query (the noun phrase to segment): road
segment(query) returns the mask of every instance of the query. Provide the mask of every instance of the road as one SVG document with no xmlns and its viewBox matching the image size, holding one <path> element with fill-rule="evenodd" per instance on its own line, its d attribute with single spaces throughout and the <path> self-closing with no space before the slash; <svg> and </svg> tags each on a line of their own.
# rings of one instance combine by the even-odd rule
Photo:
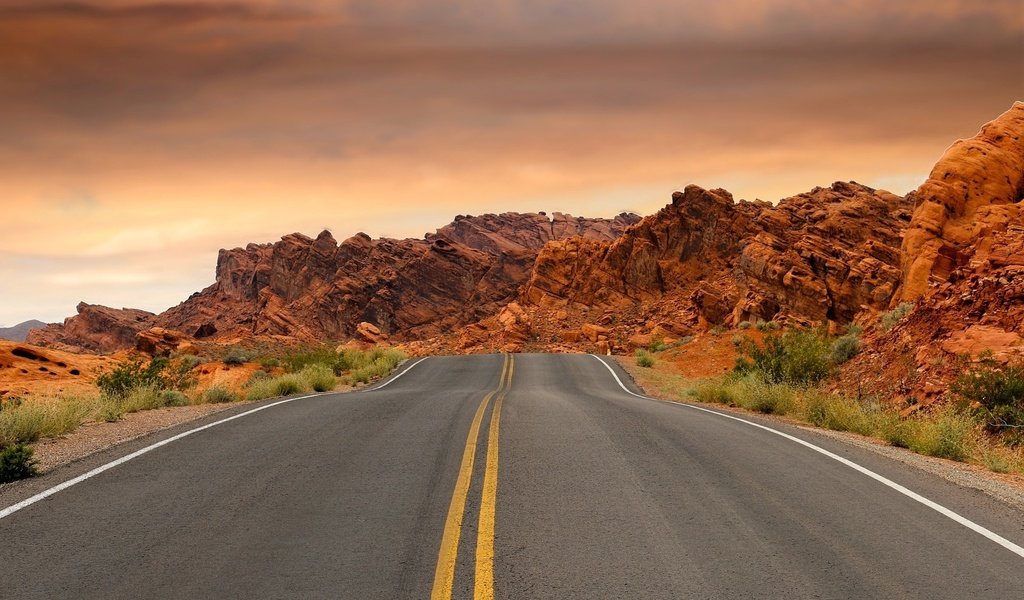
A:
<svg viewBox="0 0 1024 600">
<path fill-rule="evenodd" d="M 702 409 L 644 399 L 612 360 L 586 355 L 484 355 L 430 358 L 412 364 L 378 390 L 317 396 L 234 408 L 237 418 L 182 437 L 195 423 L 129 443 L 47 475 L 0 489 L 0 510 L 162 440 L 174 439 L 0 518 L 0 598 L 135 598 L 652 598 L 1024 598 L 1024 558 L 954 519 L 951 514 L 1018 547 L 1024 544 L 1024 515 L 982 494 L 832 438 L 775 423 L 771 427 L 851 462 L 863 471 L 774 432 Z M 877 479 L 889 479 L 946 511 L 931 507 Z"/>
</svg>

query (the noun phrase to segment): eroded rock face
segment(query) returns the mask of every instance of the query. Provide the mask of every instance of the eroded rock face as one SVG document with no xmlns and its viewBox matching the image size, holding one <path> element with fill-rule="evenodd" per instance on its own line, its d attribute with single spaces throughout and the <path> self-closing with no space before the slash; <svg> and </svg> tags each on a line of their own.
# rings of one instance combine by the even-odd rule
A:
<svg viewBox="0 0 1024 600">
<path fill-rule="evenodd" d="M 765 202 L 734 202 L 729 192 L 690 187 L 673 195 L 672 203 L 610 242 L 572 238 L 548 243 L 539 255 L 519 301 L 537 311 L 568 311 L 565 319 L 534 319 L 538 323 L 551 322 L 555 331 L 537 331 L 538 337 L 569 339 L 568 330 L 579 327 L 580 315 L 601 316 L 604 326 L 613 325 L 607 337 L 629 348 L 631 339 L 648 339 L 656 329 L 678 336 L 716 324 L 735 324 L 744 320 L 783 320 L 793 323 L 849 323 L 865 312 L 886 309 L 900 285 L 900 234 L 910 219 L 910 202 L 904 198 L 855 183 L 838 182 L 827 187 L 782 200 L 775 206 Z"/>
<path fill-rule="evenodd" d="M 890 330 L 868 333 L 862 353 L 843 367 L 842 375 L 847 384 L 861 386 L 867 391 L 912 402 L 913 407 L 924 405 L 943 397 L 951 380 L 963 369 L 965 361 L 977 360 L 983 352 L 1004 363 L 1024 359 L 1024 224 L 1019 204 L 1024 197 L 1024 103 L 1016 102 L 1010 110 L 984 126 L 976 137 L 954 143 L 944 154 L 925 183 L 907 197 L 917 203 L 910 226 L 905 233 L 901 261 L 903 277 L 899 300 L 914 302 L 912 313 Z"/>
<path fill-rule="evenodd" d="M 26 343 L 55 348 L 69 352 L 82 352 L 105 353 L 133 347 L 137 333 L 154 325 L 156 314 L 136 309 L 114 309 L 99 305 L 92 305 L 82 302 L 77 305 L 77 315 L 67 318 L 63 324 L 51 324 L 43 328 L 30 330 L 26 339 Z"/>
<path fill-rule="evenodd" d="M 745 239 L 735 270 L 739 298 L 732 312 L 734 322 L 772 319 L 781 314 L 801 323 L 823 322 L 850 323 L 862 312 L 885 310 L 900 286 L 900 253 L 901 233 L 911 219 L 910 201 L 902 197 L 854 183 L 837 182 L 828 188 L 820 188 L 780 201 L 776 207 L 763 210 L 752 222 L 753 235 Z"/>
<path fill-rule="evenodd" d="M 915 300 L 926 294 L 931 286 L 945 282 L 958 267 L 969 266 L 972 261 L 985 262 L 990 253 L 1000 251 L 993 243 L 993 236 L 1021 223 L 1020 202 L 1024 197 L 1024 103 L 1018 101 L 1006 112 L 988 124 L 972 139 L 955 141 L 934 167 L 927 181 L 911 195 L 917 205 L 902 246 L 903 300 Z"/>
<path fill-rule="evenodd" d="M 508 213 L 475 217 L 459 216 L 455 222 L 422 239 L 372 239 L 362 232 L 338 244 L 327 230 L 314 239 L 300 234 L 285 235 L 280 242 L 221 251 L 217 264 L 217 283 L 157 317 L 157 324 L 199 338 L 240 337 L 256 335 L 284 335 L 307 340 L 363 338 L 404 340 L 439 335 L 496 313 L 514 297 L 519 286 L 526 281 L 537 252 L 548 241 L 575 234 L 602 240 L 612 239 L 640 217 L 622 214 L 614 219 L 582 219 L 556 213 L 554 220 L 540 214 Z"/>
</svg>

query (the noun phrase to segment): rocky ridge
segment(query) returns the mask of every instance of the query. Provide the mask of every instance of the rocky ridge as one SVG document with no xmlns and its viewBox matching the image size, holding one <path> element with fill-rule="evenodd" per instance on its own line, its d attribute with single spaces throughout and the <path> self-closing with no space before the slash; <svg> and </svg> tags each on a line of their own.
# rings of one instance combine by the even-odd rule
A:
<svg viewBox="0 0 1024 600">
<path fill-rule="evenodd" d="M 838 327 L 886 310 L 900 287 L 900 236 L 911 215 L 910 200 L 852 182 L 839 182 L 771 204 L 766 202 L 735 202 L 729 192 L 691 186 L 673 195 L 672 203 L 636 224 L 612 242 L 574 238 L 548 243 L 538 256 L 529 279 L 516 303 L 508 306 L 495 317 L 468 328 L 451 348 L 457 350 L 496 343 L 506 350 L 534 345 L 628 351 L 658 338 L 680 338 L 717 325 L 732 326 L 744 321 L 772 320 L 795 325 L 825 323 Z"/>
<path fill-rule="evenodd" d="M 374 239 L 360 232 L 339 244 L 328 230 L 313 238 L 297 233 L 285 236 L 278 242 L 220 251 L 214 284 L 160 315 L 81 304 L 77 316 L 34 333 L 30 343 L 93 352 L 106 352 L 135 346 L 144 351 L 165 353 L 191 339 L 233 342 L 259 337 L 283 337 L 293 341 L 339 340 L 347 338 L 409 340 L 440 335 L 496 313 L 513 298 L 528 275 L 538 252 L 546 242 L 577 236 L 587 239 L 611 240 L 640 218 L 626 213 L 611 219 L 590 219 L 558 213 L 507 213 L 475 217 L 460 215 L 453 223 L 419 239 Z"/>
</svg>

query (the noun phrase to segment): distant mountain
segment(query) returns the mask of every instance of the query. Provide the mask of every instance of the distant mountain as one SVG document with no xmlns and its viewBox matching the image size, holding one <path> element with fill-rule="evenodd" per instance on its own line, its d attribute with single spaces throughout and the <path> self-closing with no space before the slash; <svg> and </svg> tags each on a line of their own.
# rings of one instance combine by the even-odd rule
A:
<svg viewBox="0 0 1024 600">
<path fill-rule="evenodd" d="M 29 330 L 36 328 L 46 327 L 46 323 L 36 320 L 29 320 L 8 328 L 0 328 L 0 339 L 4 339 L 12 341 L 20 342 L 24 341 Z"/>
</svg>

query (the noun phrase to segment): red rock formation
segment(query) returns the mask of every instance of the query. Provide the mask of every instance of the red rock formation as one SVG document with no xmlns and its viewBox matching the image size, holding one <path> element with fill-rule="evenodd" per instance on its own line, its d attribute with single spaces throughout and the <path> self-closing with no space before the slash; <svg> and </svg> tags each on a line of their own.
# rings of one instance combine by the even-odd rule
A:
<svg viewBox="0 0 1024 600">
<path fill-rule="evenodd" d="M 477 217 L 458 216 L 455 222 L 422 239 L 374 239 L 360 233 L 339 244 L 326 230 L 314 239 L 296 233 L 283 237 L 281 242 L 220 251 L 216 284 L 159 316 L 160 326 L 181 330 L 197 338 L 256 335 L 285 335 L 303 339 L 344 339 L 361 334 L 357 328 L 361 322 L 378 329 L 380 336 L 402 340 L 433 336 L 495 314 L 513 298 L 519 286 L 526 280 L 537 252 L 547 241 L 580 234 L 597 239 L 611 239 L 639 218 L 624 214 L 611 220 L 575 218 L 557 213 L 552 221 L 542 214 L 507 213 Z"/>
<path fill-rule="evenodd" d="M 542 339 L 574 340 L 587 319 L 598 319 L 612 344 L 629 348 L 631 339 L 648 339 L 656 329 L 664 335 L 683 335 L 717 323 L 734 324 L 744 320 L 779 319 L 797 323 L 825 322 L 848 323 L 864 312 L 887 308 L 900 283 L 899 248 L 901 231 L 910 218 L 910 203 L 902 197 L 854 183 L 840 183 L 782 200 L 776 207 L 764 202 L 734 202 L 728 192 L 690 186 L 674 194 L 672 203 L 634 226 L 612 243 L 574 238 L 548 243 L 539 254 L 529 281 L 520 297 L 522 304 L 537 313 L 561 311 L 567 315 L 556 319 L 534 314 L 535 334 Z M 581 338 L 598 341 L 587 329 Z"/>
<path fill-rule="evenodd" d="M 139 332 L 136 336 L 135 343 L 135 350 L 153 356 L 168 356 L 175 352 L 195 353 L 196 350 L 188 336 L 180 332 L 159 327 L 154 327 Z"/>
<path fill-rule="evenodd" d="M 774 209 L 765 209 L 754 219 L 753 228 L 759 231 L 745 241 L 735 271 L 740 297 L 732 312 L 734 322 L 768 320 L 780 315 L 800 323 L 823 322 L 849 323 L 864 311 L 875 312 L 887 307 L 900 285 L 899 250 L 902 230 L 910 220 L 910 202 L 902 197 L 854 183 L 837 182 L 829 188 L 816 188 L 810 192 L 782 200 Z"/>
<path fill-rule="evenodd" d="M 913 220 L 903 243 L 903 300 L 915 300 L 927 293 L 929 287 L 947 280 L 955 269 L 966 265 L 975 259 L 983 263 L 993 248 L 993 235 L 1021 222 L 1020 202 L 1024 197 L 1024 102 L 1016 102 L 1010 109 L 995 120 L 985 125 L 973 139 L 956 141 L 945 153 L 933 169 L 928 179 L 912 196 L 916 203 Z"/>
<path fill-rule="evenodd" d="M 963 367 L 965 361 L 976 360 L 981 352 L 990 351 L 996 359 L 1005 362 L 1024 359 L 1024 224 L 1019 204 L 1024 198 L 1024 103 L 1016 102 L 1010 110 L 984 126 L 975 138 L 956 142 L 944 154 L 925 183 L 908 197 L 917 203 L 902 246 L 902 300 L 914 301 L 913 312 L 889 331 L 869 332 L 863 352 L 843 368 L 845 381 L 886 397 L 904 398 L 920 406 L 943 396 L 949 382 Z"/>
<path fill-rule="evenodd" d="M 52 324 L 43 328 L 30 330 L 26 339 L 27 343 L 42 346 L 46 346 L 70 352 L 87 352 L 104 353 L 134 347 L 136 334 L 140 331 L 152 326 L 156 316 L 152 313 L 136 309 L 114 309 L 98 305 L 92 305 L 82 302 L 77 307 L 78 315 L 67 318 L 63 324 Z"/>
</svg>

